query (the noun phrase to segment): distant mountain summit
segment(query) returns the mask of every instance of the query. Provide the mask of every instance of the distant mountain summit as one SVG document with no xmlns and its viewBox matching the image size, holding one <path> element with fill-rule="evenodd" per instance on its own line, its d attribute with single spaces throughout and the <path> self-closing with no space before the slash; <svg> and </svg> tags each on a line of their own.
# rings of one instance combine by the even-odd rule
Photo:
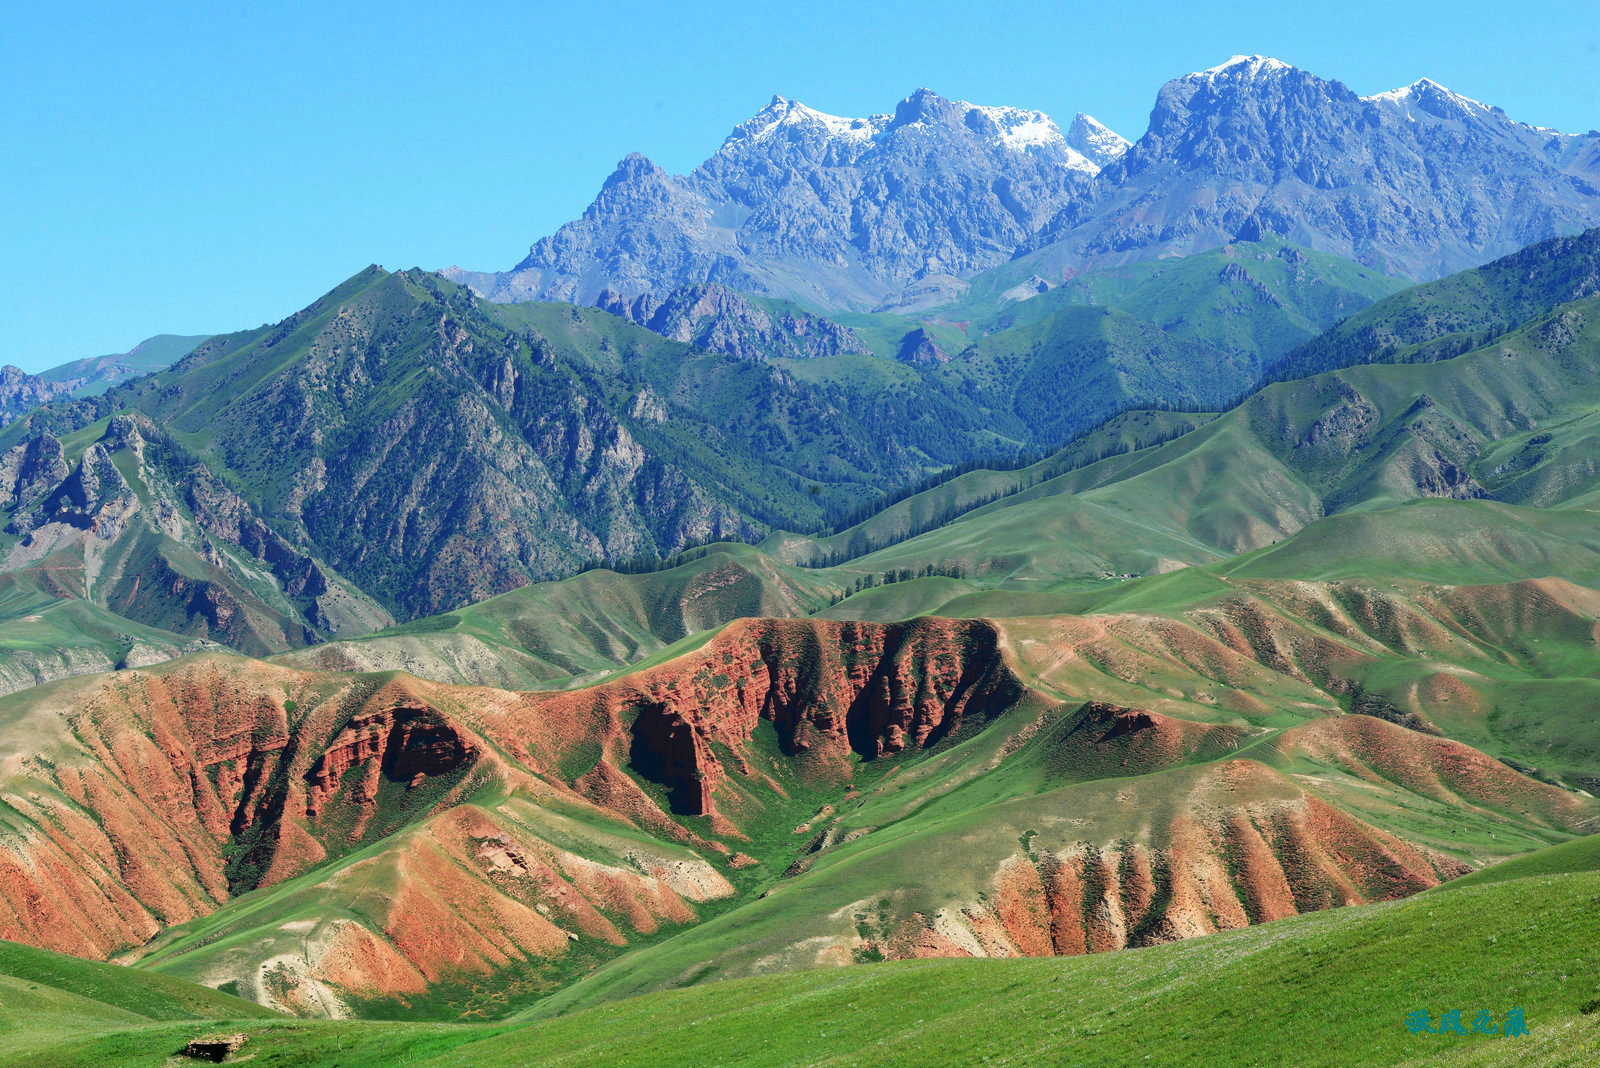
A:
<svg viewBox="0 0 1600 1068">
<path fill-rule="evenodd" d="M 960 281 L 1020 255 L 1032 255 L 1052 283 L 1086 268 L 1195 252 L 1272 233 L 1300 246 L 1340 255 L 1385 272 L 1423 280 L 1471 267 L 1530 244 L 1600 223 L 1600 134 L 1571 135 L 1514 121 L 1503 112 L 1427 81 L 1368 97 L 1275 59 L 1251 54 L 1172 80 L 1159 91 L 1146 134 L 1133 144 L 1083 113 L 1064 132 L 1042 111 L 973 105 L 919 88 L 887 115 L 836 117 L 779 96 L 733 131 L 713 156 L 686 177 L 671 176 L 637 153 L 624 158 L 583 217 L 533 245 L 528 256 L 508 273 L 444 272 L 496 301 L 559 299 L 592 304 L 603 290 L 628 297 L 711 284 L 746 293 L 794 299 L 818 309 L 926 307 L 960 291 Z"/>
<path fill-rule="evenodd" d="M 1116 157 L 1127 142 L 1085 115 L 1065 135 L 1044 112 L 953 101 L 921 88 L 900 102 L 893 114 L 841 119 L 779 96 L 732 132 L 715 154 L 687 177 L 671 176 L 637 153 L 624 158 L 583 217 L 535 244 L 522 262 L 505 274 L 446 273 L 496 300 L 555 299 L 591 304 L 604 289 L 628 296 L 711 283 L 754 294 L 790 297 L 818 307 L 873 306 L 917 281 L 974 274 L 1007 261 L 1019 246 L 1088 189 L 1103 164 Z"/>
<path fill-rule="evenodd" d="M 1101 173 L 1093 196 L 1073 202 L 1034 239 L 1035 248 L 1053 246 L 1050 260 L 1077 267 L 1195 252 L 1270 232 L 1303 246 L 1347 257 L 1388 272 L 1425 280 L 1481 263 L 1538 241 L 1600 223 L 1600 134 L 1571 135 L 1514 121 L 1503 112 L 1423 79 L 1407 87 L 1367 97 L 1272 58 L 1243 55 L 1168 83 L 1159 92 L 1147 134 Z"/>
</svg>

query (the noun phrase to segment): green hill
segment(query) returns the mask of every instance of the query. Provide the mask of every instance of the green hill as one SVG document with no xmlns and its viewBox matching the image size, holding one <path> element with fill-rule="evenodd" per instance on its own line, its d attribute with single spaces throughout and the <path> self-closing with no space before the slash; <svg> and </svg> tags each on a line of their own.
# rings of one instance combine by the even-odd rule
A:
<svg viewBox="0 0 1600 1068">
<path fill-rule="evenodd" d="M 160 334 L 147 339 L 127 352 L 72 361 L 40 372 L 39 377 L 47 381 L 73 383 L 73 397 L 97 397 L 120 382 L 166 369 L 207 340 L 210 335 L 190 335 Z"/>
<path fill-rule="evenodd" d="M 255 1003 L 154 972 L 89 961 L 0 940 L 0 1063 L 54 1064 L 71 1055 L 59 1049 L 88 1033 L 109 1031 L 133 1035 L 136 1049 L 148 1045 L 139 1029 L 155 1024 L 182 1021 L 176 1030 L 188 1037 L 219 1029 L 216 1021 L 236 1021 L 245 1026 L 283 1017 Z M 118 1057 L 113 1053 L 103 1063 L 115 1063 Z"/>
<path fill-rule="evenodd" d="M 1409 289 L 1380 301 L 1285 356 L 1273 373 L 1279 379 L 1297 378 L 1367 362 L 1423 362 L 1456 356 L 1559 305 L 1594 296 L 1600 283 L 1600 228 L 1573 237 L 1550 239 L 1480 267 Z"/>
<path fill-rule="evenodd" d="M 637 576 L 596 569 L 559 582 L 537 583 L 458 610 L 349 640 L 328 643 L 278 658 L 286 664 L 335 670 L 379 671 L 400 669 L 441 682 L 482 684 L 517 689 L 572 685 L 638 662 L 685 638 L 745 617 L 804 616 L 824 605 L 835 592 L 834 582 L 822 574 L 782 564 L 743 543 L 720 543 L 683 553 L 675 567 Z"/>
</svg>

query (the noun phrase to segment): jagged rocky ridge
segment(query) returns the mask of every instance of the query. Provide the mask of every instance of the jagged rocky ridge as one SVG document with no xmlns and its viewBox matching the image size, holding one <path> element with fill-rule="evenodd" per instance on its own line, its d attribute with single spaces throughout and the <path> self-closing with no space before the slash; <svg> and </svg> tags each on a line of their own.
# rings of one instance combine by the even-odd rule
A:
<svg viewBox="0 0 1600 1068">
<path fill-rule="evenodd" d="M 0 512 L 10 512 L 5 533 L 17 538 L 3 564 L 11 579 L 25 578 L 59 597 L 84 599 L 134 622 L 262 655 L 342 633 L 360 633 L 392 621 L 388 613 L 335 577 L 311 553 L 290 544 L 262 521 L 253 508 L 194 455 L 142 413 L 113 415 L 102 434 L 69 465 L 60 440 L 47 430 L 34 431 L 24 442 L 0 453 Z"/>
<path fill-rule="evenodd" d="M 1099 176 L 1093 195 L 1070 205 L 1029 242 L 1034 249 L 1051 245 L 1050 261 L 1078 266 L 1145 258 L 1165 252 L 1187 253 L 1271 231 L 1307 247 L 1347 257 L 1389 272 L 1426 280 L 1484 262 L 1538 241 L 1600 223 L 1600 134 L 1571 135 L 1514 121 L 1503 112 L 1426 80 L 1389 92 L 1361 98 L 1342 84 L 1261 56 L 1239 56 L 1221 66 L 1170 82 L 1159 92 L 1147 133 Z"/>
<path fill-rule="evenodd" d="M 865 354 L 871 350 L 854 330 L 800 309 L 774 310 L 720 285 L 684 287 L 659 296 L 647 293 L 631 298 L 607 289 L 596 296 L 594 306 L 635 323 L 665 337 L 704 350 L 758 361 L 774 357 L 813 358 L 850 353 Z"/>
<path fill-rule="evenodd" d="M 31 375 L 12 365 L 0 366 L 0 426 L 4 426 L 26 414 L 40 405 L 70 395 L 73 386 L 66 383 L 51 382 L 35 375 Z"/>
<path fill-rule="evenodd" d="M 1001 263 L 1031 234 L 1088 188 L 1097 169 L 1117 152 L 1118 138 L 1090 119 L 1074 125 L 1071 141 L 1041 112 L 970 105 L 921 89 L 900 102 L 893 114 L 845 120 L 779 97 L 733 131 L 716 154 L 687 177 L 672 177 L 638 153 L 623 160 L 584 217 L 534 245 L 526 259 L 503 276 L 448 271 L 496 300 L 555 299 L 590 303 L 606 288 L 628 295 L 706 284 L 790 298 L 819 307 L 873 306 L 913 282 L 970 274 Z"/>
</svg>

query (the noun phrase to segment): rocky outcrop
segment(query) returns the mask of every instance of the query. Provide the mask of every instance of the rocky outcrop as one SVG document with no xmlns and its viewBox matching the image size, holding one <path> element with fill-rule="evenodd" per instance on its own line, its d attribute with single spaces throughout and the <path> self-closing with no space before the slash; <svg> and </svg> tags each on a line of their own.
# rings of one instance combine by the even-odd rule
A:
<svg viewBox="0 0 1600 1068">
<path fill-rule="evenodd" d="M 1216 810 L 1200 808 L 1159 830 L 1159 847 L 1123 839 L 1104 846 L 1085 841 L 1054 850 L 1031 838 L 1028 850 L 1007 859 L 995 873 L 990 902 L 965 907 L 960 914 L 988 956 L 1078 955 L 1174 941 L 1320 909 L 1404 897 L 1471 870 L 1466 864 L 1414 846 L 1350 817 L 1317 797 L 1305 796 L 1236 802 Z M 1259 791 L 1276 777 L 1267 769 L 1244 760 L 1221 765 L 1206 788 L 1239 795 Z M 886 957 L 968 955 L 929 943 L 932 931 L 911 919 L 885 939 Z"/>
<path fill-rule="evenodd" d="M 1067 144 L 1098 168 L 1103 168 L 1121 159 L 1131 145 L 1127 139 L 1111 130 L 1094 118 L 1083 113 L 1078 113 L 1066 132 L 1065 137 Z"/>
<path fill-rule="evenodd" d="M 144 413 L 120 413 L 109 419 L 102 435 L 69 467 L 59 439 L 42 431 L 0 456 L 0 502 L 10 501 L 6 531 L 24 539 L 9 554 L 4 567 L 30 574 L 46 589 L 86 599 L 141 624 L 255 653 L 278 651 L 341 632 L 363 632 L 391 620 L 387 613 L 331 576 L 311 554 L 275 533 L 234 490 Z M 110 666 L 103 654 L 80 662 Z"/>
<path fill-rule="evenodd" d="M 69 473 L 61 441 L 47 432 L 38 432 L 26 441 L 0 454 L 0 509 L 14 509 L 25 511 L 40 497 L 63 481 Z"/>
<path fill-rule="evenodd" d="M 917 366 L 927 366 L 948 363 L 951 357 L 925 327 L 916 327 L 903 338 L 897 357 L 900 361 Z"/>
<path fill-rule="evenodd" d="M 315 822 L 330 798 L 345 788 L 351 769 L 360 769 L 349 795 L 355 804 L 365 806 L 377 804 L 381 779 L 415 789 L 430 777 L 446 776 L 459 772 L 476 757 L 477 747 L 440 713 L 431 708 L 400 705 L 359 713 L 329 742 L 307 775 L 306 817 Z"/>
<path fill-rule="evenodd" d="M 109 540 L 121 533 L 124 523 L 137 511 L 138 503 L 134 491 L 113 460 L 107 443 L 96 442 L 86 449 L 76 468 L 43 500 L 34 524 L 57 523 L 91 532 L 103 540 Z"/>
<path fill-rule="evenodd" d="M 646 294 L 630 298 L 607 289 L 594 298 L 596 308 L 629 320 L 666 337 L 705 350 L 757 361 L 777 357 L 807 359 L 848 353 L 867 354 L 871 351 L 854 330 L 805 311 L 773 312 L 746 297 L 721 286 L 689 286 L 658 296 Z"/>
</svg>

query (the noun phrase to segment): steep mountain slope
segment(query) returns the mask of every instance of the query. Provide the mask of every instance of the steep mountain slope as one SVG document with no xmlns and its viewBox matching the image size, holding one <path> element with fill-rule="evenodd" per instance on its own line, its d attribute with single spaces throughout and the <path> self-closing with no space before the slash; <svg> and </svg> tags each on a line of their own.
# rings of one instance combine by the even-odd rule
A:
<svg viewBox="0 0 1600 1068">
<path fill-rule="evenodd" d="M 255 654 L 285 650 L 329 634 L 363 632 L 393 621 L 389 613 L 330 573 L 312 554 L 276 535 L 245 500 L 209 471 L 195 454 L 143 414 L 123 414 L 92 423 L 64 441 L 42 430 L 0 455 L 0 514 L 6 515 L 4 577 L 14 587 L 52 599 L 77 598 L 93 606 L 74 613 L 98 631 L 96 607 L 118 614 L 137 632 L 153 628 L 215 641 Z M 122 635 L 122 654 L 110 667 L 134 653 L 136 638 Z M 134 658 L 160 656 L 165 643 Z"/>
<path fill-rule="evenodd" d="M 98 395 L 119 382 L 161 370 L 194 349 L 207 336 L 156 335 L 127 352 L 77 360 L 31 375 L 14 366 L 0 366 L 0 428 L 16 420 L 39 406 L 70 397 Z"/>
<path fill-rule="evenodd" d="M 451 273 L 494 300 L 562 300 L 589 304 L 603 288 L 630 295 L 712 283 L 745 292 L 787 297 L 818 307 L 872 306 L 912 285 L 937 291 L 944 280 L 996 265 L 1088 185 L 1101 164 L 1074 147 L 1049 118 L 1038 112 L 970 105 L 920 89 L 899 103 L 894 114 L 852 120 L 823 114 L 779 97 L 731 133 L 719 151 L 687 177 L 671 177 L 637 153 L 622 161 L 584 217 L 534 245 L 526 259 L 504 275 Z M 1117 138 L 1086 118 L 1074 139 L 1100 161 L 1114 157 Z"/>
<path fill-rule="evenodd" d="M 1273 372 L 1275 377 L 1290 379 L 1368 362 L 1424 362 L 1456 356 L 1558 305 L 1593 297 L 1600 292 L 1600 227 L 1573 237 L 1544 241 L 1478 268 L 1398 293 L 1355 314 L 1326 333 L 1289 353 Z"/>
<path fill-rule="evenodd" d="M 1227 355 L 1210 346 L 1168 334 L 1145 321 L 1108 308 L 1067 307 L 1040 321 L 983 338 L 937 371 L 960 390 L 992 409 L 1004 412 L 1032 432 L 1032 440 L 1069 440 L 1109 411 L 1130 408 L 1157 394 L 1171 407 L 1210 410 L 1224 408 L 1255 381 L 1256 367 L 1253 357 Z"/>
<path fill-rule="evenodd" d="M 1095 270 L 1051 283 L 1035 274 L 1039 254 L 1024 256 L 971 280 L 967 296 L 957 303 L 925 313 L 942 321 L 966 321 L 968 333 L 991 333 L 1025 325 L 1072 303 L 1105 306 L 1145 320 L 1178 337 L 1206 344 L 1269 369 L 1289 350 L 1322 334 L 1372 303 L 1405 288 L 1409 283 L 1335 256 L 1302 249 L 1266 235 L 1260 241 L 1234 241 L 1210 251 Z"/>
<path fill-rule="evenodd" d="M 1302 246 L 1354 259 L 1385 271 L 1425 279 L 1474 265 L 1537 241 L 1600 223 L 1600 178 L 1595 150 L 1600 134 L 1569 135 L 1513 121 L 1504 113 L 1424 80 L 1399 90 L 1362 99 L 1342 85 L 1261 56 L 1237 56 L 1223 65 L 1167 83 L 1158 95 L 1148 132 L 1098 178 L 1094 196 L 1070 204 L 1032 241 L 1032 247 L 1053 246 L 1044 262 L 1080 265 L 1190 253 L 1271 232 Z"/>
<path fill-rule="evenodd" d="M 314 555 L 404 616 L 453 606 L 577 567 L 595 557 L 627 558 L 731 533 L 752 534 L 756 518 L 808 526 L 852 479 L 887 480 L 890 471 L 920 470 L 916 457 L 868 444 L 887 439 L 886 427 L 872 433 L 810 389 L 760 365 L 692 352 L 604 315 L 566 307 L 481 308 L 471 294 L 429 275 L 392 275 L 366 271 L 282 325 L 210 341 L 167 373 L 63 410 L 46 409 L 11 430 L 18 474 L 12 475 L 13 534 L 29 539 L 23 555 L 37 561 L 55 545 L 43 536 L 60 527 L 45 498 L 77 475 L 49 449 L 51 424 L 84 436 L 100 433 L 85 422 L 109 411 L 137 410 L 186 455 L 206 464 L 186 475 L 243 491 L 237 506 L 271 523 L 266 538 Z M 829 496 L 807 492 L 806 475 L 824 476 Z M 785 455 L 799 471 L 772 477 Z"/>
<path fill-rule="evenodd" d="M 1368 509 L 1420 498 L 1493 499 L 1538 507 L 1583 503 L 1596 489 L 1594 414 L 1600 389 L 1600 310 L 1593 298 L 1557 308 L 1465 355 L 1432 364 L 1367 365 L 1268 387 L 1231 412 L 1174 441 L 1079 468 L 965 514 L 948 525 L 850 565 L 878 573 L 934 562 L 1014 588 L 1041 588 L 1064 581 L 1166 570 L 1268 546 L 1325 515 Z M 836 537 L 820 543 L 789 540 L 780 553 L 794 562 L 835 562 L 847 538 Z M 1513 513 L 1474 512 L 1487 537 Z M 1535 513 L 1513 523 L 1530 529 L 1564 521 Z M 1565 525 L 1584 542 L 1577 516 Z M 854 550 L 878 546 L 857 541 Z"/>
</svg>

